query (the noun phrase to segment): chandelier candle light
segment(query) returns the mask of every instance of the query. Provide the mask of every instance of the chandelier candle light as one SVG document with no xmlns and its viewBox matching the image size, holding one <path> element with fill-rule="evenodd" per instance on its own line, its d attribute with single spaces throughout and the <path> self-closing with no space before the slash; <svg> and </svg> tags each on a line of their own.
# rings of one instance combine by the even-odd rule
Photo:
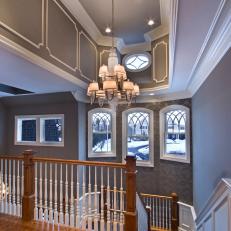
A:
<svg viewBox="0 0 231 231">
<path fill-rule="evenodd" d="M 118 58 L 116 50 L 114 46 L 114 32 L 113 34 L 114 28 L 114 0 L 112 0 L 112 47 L 111 47 L 108 59 L 108 65 L 103 65 L 100 67 L 97 82 L 95 81 L 89 84 L 87 91 L 87 95 L 90 96 L 91 104 L 92 104 L 97 100 L 100 107 L 104 106 L 104 102 L 111 103 L 109 102 L 117 103 L 120 101 L 125 101 L 130 105 L 133 98 L 136 98 L 139 94 L 139 86 L 131 81 L 127 79 L 126 72 L 124 66 L 120 65 L 118 61 Z"/>
</svg>

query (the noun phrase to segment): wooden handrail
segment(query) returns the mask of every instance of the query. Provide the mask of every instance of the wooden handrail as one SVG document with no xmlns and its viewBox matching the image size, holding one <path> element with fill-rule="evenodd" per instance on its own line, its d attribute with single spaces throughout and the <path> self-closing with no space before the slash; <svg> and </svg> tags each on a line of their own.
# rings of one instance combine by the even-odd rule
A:
<svg viewBox="0 0 231 231">
<path fill-rule="evenodd" d="M 13 160 L 24 160 L 24 157 L 22 155 L 18 156 L 8 155 L 0 155 L 0 159 Z"/>
<path fill-rule="evenodd" d="M 172 197 L 170 196 L 165 196 L 153 194 L 140 193 L 141 196 L 144 197 L 152 197 L 161 198 L 168 199 L 172 199 Z"/>
<path fill-rule="evenodd" d="M 95 161 L 89 161 L 71 160 L 60 159 L 52 158 L 34 157 L 33 160 L 35 162 L 50 162 L 55 163 L 70 164 L 77 165 L 94 166 L 111 167 L 116 168 L 120 168 L 124 169 L 126 168 L 126 164 L 120 163 L 105 162 Z"/>
</svg>

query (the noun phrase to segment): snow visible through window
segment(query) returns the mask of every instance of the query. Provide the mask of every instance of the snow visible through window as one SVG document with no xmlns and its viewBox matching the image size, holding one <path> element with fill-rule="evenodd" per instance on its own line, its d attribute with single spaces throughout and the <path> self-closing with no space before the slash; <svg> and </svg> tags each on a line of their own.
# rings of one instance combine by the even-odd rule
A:
<svg viewBox="0 0 231 231">
<path fill-rule="evenodd" d="M 173 155 L 171 154 L 183 156 L 186 155 L 186 136 L 185 132 L 186 128 L 185 129 L 186 121 L 186 112 L 182 110 L 173 110 L 166 113 L 166 121 L 165 142 L 166 154 L 168 154 Z"/>
<path fill-rule="evenodd" d="M 127 128 L 127 143 L 128 155 L 133 155 L 137 157 L 137 160 L 145 160 L 145 161 L 149 160 L 150 156 L 149 155 L 149 114 L 144 112 L 135 112 L 127 115 L 128 116 L 127 121 L 128 121 Z"/>
<path fill-rule="evenodd" d="M 92 128 L 93 134 L 92 151 L 95 152 L 111 152 L 111 114 L 109 113 L 103 113 L 99 112 L 101 113 L 94 113 L 92 116 Z"/>
</svg>

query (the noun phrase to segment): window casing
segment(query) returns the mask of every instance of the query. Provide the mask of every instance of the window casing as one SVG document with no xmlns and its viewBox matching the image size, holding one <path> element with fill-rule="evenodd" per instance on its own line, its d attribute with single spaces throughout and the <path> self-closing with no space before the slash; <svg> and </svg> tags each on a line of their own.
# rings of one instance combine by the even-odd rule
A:
<svg viewBox="0 0 231 231">
<path fill-rule="evenodd" d="M 97 109 L 90 110 L 88 113 L 88 156 L 89 158 L 100 157 L 115 157 L 116 155 L 116 119 L 115 112 L 109 109 L 103 108 L 95 108 Z"/>
<path fill-rule="evenodd" d="M 160 111 L 160 158 L 162 159 L 181 162 L 190 163 L 190 117 L 189 108 L 181 105 L 171 105 L 164 108 Z"/>
<path fill-rule="evenodd" d="M 151 110 L 143 108 L 133 108 L 127 110 L 123 112 L 122 116 L 123 132 L 123 160 L 126 155 L 135 155 L 137 158 L 137 166 L 154 167 L 154 158 L 153 149 L 154 145 L 153 126 L 153 113 Z"/>
<path fill-rule="evenodd" d="M 31 115 L 15 116 L 15 145 L 27 145 L 48 146 L 64 146 L 64 114 L 56 114 L 54 115 Z"/>
</svg>

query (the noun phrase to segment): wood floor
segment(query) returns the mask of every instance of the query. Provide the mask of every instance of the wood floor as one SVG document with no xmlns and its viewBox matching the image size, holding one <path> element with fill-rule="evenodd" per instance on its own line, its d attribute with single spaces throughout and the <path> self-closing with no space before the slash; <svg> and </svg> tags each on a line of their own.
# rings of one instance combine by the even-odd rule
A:
<svg viewBox="0 0 231 231">
<path fill-rule="evenodd" d="M 64 227 L 62 226 L 56 226 L 49 224 L 46 223 L 33 221 L 34 222 L 23 222 L 21 218 L 16 217 L 3 214 L 0 214 L 0 231 L 77 231 L 77 229 Z"/>
</svg>

